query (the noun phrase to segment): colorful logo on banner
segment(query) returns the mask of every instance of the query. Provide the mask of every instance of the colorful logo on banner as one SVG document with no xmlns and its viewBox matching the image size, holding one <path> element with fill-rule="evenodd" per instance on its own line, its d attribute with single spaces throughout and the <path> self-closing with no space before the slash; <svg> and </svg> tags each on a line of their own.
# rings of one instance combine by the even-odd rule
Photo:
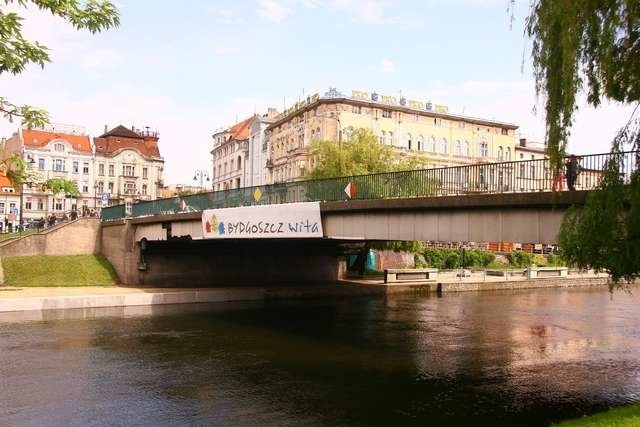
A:
<svg viewBox="0 0 640 427">
<path fill-rule="evenodd" d="M 322 238 L 323 234 L 319 202 L 309 203 L 292 203 L 284 205 L 262 205 L 221 209 L 212 209 L 203 211 L 202 216 L 203 234 L 204 238 Z"/>
<path fill-rule="evenodd" d="M 347 195 L 349 198 L 353 198 L 356 196 L 357 192 L 357 188 L 355 183 L 353 182 L 349 182 L 345 188 L 344 191 Z"/>
</svg>

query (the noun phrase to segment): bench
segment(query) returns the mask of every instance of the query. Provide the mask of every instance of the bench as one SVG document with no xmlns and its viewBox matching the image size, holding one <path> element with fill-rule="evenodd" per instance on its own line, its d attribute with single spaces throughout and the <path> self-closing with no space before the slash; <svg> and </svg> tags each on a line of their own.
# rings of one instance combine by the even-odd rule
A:
<svg viewBox="0 0 640 427">
<path fill-rule="evenodd" d="M 500 269 L 496 270 L 486 270 L 485 274 L 488 276 L 502 277 L 506 280 L 512 277 L 526 277 L 526 270 L 522 269 Z"/>
<path fill-rule="evenodd" d="M 557 277 L 567 277 L 568 273 L 568 267 L 530 267 L 526 269 L 527 273 L 527 278 L 530 279 L 540 278 Z"/>
<path fill-rule="evenodd" d="M 437 279 L 438 269 L 434 268 L 422 268 L 420 269 L 384 269 L 384 283 L 390 283 L 406 281 L 434 281 Z"/>
</svg>

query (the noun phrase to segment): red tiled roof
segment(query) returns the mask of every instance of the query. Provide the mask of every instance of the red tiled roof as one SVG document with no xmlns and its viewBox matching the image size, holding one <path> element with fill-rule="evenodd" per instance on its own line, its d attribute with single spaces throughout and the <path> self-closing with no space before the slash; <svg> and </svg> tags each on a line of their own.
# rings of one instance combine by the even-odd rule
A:
<svg viewBox="0 0 640 427">
<path fill-rule="evenodd" d="M 0 188 L 5 187 L 13 187 L 13 185 L 9 179 L 6 175 L 0 173 Z"/>
<path fill-rule="evenodd" d="M 233 140 L 245 140 L 249 138 L 250 128 L 251 121 L 253 120 L 253 116 L 238 123 L 231 127 L 229 131 Z"/>
<path fill-rule="evenodd" d="M 45 146 L 54 139 L 60 139 L 66 141 L 72 145 L 73 149 L 77 151 L 90 153 L 92 152 L 90 144 L 89 137 L 85 135 L 73 135 L 69 134 L 48 132 L 44 131 L 23 129 L 22 134 L 25 147 L 40 148 Z"/>
<path fill-rule="evenodd" d="M 127 149 L 132 149 L 137 151 L 145 157 L 161 158 L 156 138 L 143 139 L 137 139 L 121 137 L 109 136 L 104 138 L 94 138 L 94 142 L 96 153 L 109 155 Z"/>
</svg>

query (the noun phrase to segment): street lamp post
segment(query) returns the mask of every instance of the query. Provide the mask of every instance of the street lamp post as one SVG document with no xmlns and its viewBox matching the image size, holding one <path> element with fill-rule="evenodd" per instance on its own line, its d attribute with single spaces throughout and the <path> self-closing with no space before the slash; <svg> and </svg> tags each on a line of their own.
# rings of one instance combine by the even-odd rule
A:
<svg viewBox="0 0 640 427">
<path fill-rule="evenodd" d="M 205 170 L 196 170 L 193 179 L 194 182 L 197 182 L 199 179 L 200 186 L 199 186 L 201 191 L 202 190 L 204 186 L 204 181 L 209 182 L 211 181 L 209 175 L 209 173 Z"/>
<path fill-rule="evenodd" d="M 31 186 L 31 182 L 22 182 L 20 186 L 19 209 L 19 225 L 18 223 L 19 230 L 21 230 L 23 226 L 23 218 L 24 200 L 23 196 L 25 183 L 26 184 L 30 187 Z M 35 163 L 33 157 L 29 157 L 26 163 L 27 163 L 27 167 Z"/>
</svg>

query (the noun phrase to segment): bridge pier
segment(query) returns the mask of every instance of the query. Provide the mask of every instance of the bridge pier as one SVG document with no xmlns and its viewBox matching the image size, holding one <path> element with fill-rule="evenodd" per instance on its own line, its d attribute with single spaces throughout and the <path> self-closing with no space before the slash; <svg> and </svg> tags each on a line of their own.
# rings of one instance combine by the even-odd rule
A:
<svg viewBox="0 0 640 427">
<path fill-rule="evenodd" d="M 136 242 L 134 238 L 135 227 L 129 220 L 116 224 L 110 224 L 103 227 L 102 251 L 115 268 L 122 284 L 126 286 L 167 287 L 244 286 L 260 286 L 268 284 L 286 285 L 334 282 L 345 275 L 346 265 L 339 242 L 326 239 L 195 240 L 187 238 Z"/>
</svg>

